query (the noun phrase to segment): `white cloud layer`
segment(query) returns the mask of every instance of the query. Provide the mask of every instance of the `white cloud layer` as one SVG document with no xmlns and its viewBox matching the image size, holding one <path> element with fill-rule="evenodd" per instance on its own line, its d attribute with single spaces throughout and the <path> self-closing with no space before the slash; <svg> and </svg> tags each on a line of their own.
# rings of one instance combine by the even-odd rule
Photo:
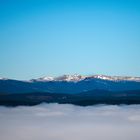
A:
<svg viewBox="0 0 140 140">
<path fill-rule="evenodd" d="M 47 104 L 37 105 L 39 106 L 27 107 L 18 107 L 12 108 L 4 107 L 0 107 L 0 140 L 140 140 L 140 105 L 124 106 L 110 106 L 104 105 L 96 106 L 82 107 L 71 105 Z"/>
</svg>

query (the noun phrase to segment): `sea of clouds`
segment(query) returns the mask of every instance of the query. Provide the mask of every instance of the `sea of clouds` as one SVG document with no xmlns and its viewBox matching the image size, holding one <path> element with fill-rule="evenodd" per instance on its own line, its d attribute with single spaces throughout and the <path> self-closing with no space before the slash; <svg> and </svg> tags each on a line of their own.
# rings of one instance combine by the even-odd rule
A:
<svg viewBox="0 0 140 140">
<path fill-rule="evenodd" d="M 102 105 L 83 107 L 71 105 L 49 104 L 42 104 L 35 106 L 31 107 L 27 107 L 23 106 L 10 108 L 8 107 L 0 107 L 0 140 L 140 140 L 140 105 L 122 106 Z"/>
</svg>

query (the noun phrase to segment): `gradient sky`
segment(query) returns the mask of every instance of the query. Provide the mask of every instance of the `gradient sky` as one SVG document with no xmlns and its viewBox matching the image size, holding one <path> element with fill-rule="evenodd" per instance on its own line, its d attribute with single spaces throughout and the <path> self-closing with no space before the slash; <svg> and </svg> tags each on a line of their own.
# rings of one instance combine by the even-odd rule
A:
<svg viewBox="0 0 140 140">
<path fill-rule="evenodd" d="M 4 77 L 20 79 L 28 79 L 43 76 L 56 76 L 64 74 L 82 74 L 86 75 L 93 74 L 122 75 L 140 76 L 140 0 L 0 0 L 0 77 Z"/>
</svg>

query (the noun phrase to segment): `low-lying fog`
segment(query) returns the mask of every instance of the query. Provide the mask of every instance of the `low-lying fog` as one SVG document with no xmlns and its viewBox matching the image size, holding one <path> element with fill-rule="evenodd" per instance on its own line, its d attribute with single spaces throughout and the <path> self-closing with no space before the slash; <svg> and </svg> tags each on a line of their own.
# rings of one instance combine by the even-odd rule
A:
<svg viewBox="0 0 140 140">
<path fill-rule="evenodd" d="M 12 108 L 4 107 L 0 107 L 0 140 L 140 140 L 140 105 L 124 106 L 116 106 L 100 105 L 96 106 L 82 107 L 71 105 L 47 104 L 41 104 L 41 105 L 30 107 L 23 107 L 25 106 Z"/>
</svg>

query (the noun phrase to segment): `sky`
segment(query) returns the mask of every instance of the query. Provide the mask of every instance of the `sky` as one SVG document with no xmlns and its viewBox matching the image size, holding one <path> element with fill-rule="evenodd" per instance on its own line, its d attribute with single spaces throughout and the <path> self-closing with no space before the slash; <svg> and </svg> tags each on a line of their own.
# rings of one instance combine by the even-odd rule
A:
<svg viewBox="0 0 140 140">
<path fill-rule="evenodd" d="M 139 140 L 140 136 L 139 129 L 140 131 L 140 105 L 120 106 L 111 106 L 103 105 L 83 107 L 71 105 L 57 104 L 41 104 L 41 105 L 29 107 L 22 106 L 12 108 L 4 107 L 0 106 L 0 140 L 16 140 L 14 139 L 22 140 L 94 140 L 92 139 L 101 140 Z"/>
<path fill-rule="evenodd" d="M 80 74 L 84 75 L 99 74 L 111 75 L 132 76 L 140 76 L 140 0 L 0 0 L 0 77 L 23 79 L 30 79 L 45 76 L 57 76 L 65 74 Z"/>
</svg>

